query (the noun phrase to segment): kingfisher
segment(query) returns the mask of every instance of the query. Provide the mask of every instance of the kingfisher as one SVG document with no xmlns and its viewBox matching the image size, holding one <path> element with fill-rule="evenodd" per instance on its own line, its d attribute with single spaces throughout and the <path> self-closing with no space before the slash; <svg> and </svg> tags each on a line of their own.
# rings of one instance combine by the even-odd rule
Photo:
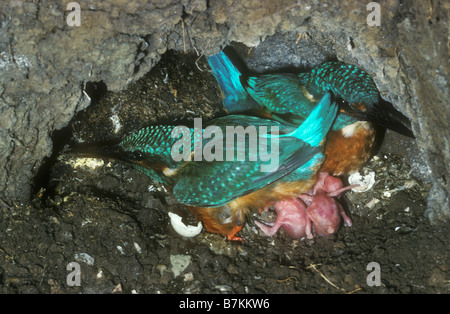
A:
<svg viewBox="0 0 450 314">
<path fill-rule="evenodd" d="M 410 120 L 394 108 L 392 104 L 382 99 L 372 78 L 363 70 L 356 66 L 337 61 L 326 62 L 313 68 L 309 71 L 300 73 L 252 74 L 243 66 L 238 66 L 239 62 L 232 62 L 232 51 L 226 49 L 208 58 L 208 62 L 223 94 L 223 105 L 229 113 L 249 113 L 279 121 L 287 125 L 302 123 L 326 93 L 333 93 L 340 105 L 337 116 L 325 138 L 324 151 L 321 159 L 317 159 L 315 165 L 316 172 L 310 172 L 310 176 L 303 176 L 299 178 L 289 177 L 285 181 L 280 180 L 275 190 L 282 191 L 289 189 L 289 193 L 281 193 L 286 196 L 297 194 L 291 199 L 284 198 L 275 207 L 280 214 L 280 207 L 293 208 L 300 213 L 306 210 L 303 203 L 299 204 L 298 196 L 309 193 L 322 175 L 343 176 L 359 170 L 370 157 L 375 142 L 376 126 L 386 127 L 409 137 L 415 137 L 408 126 Z M 334 206 L 341 207 L 328 196 L 326 200 Z M 325 197 L 319 195 L 316 199 L 320 207 L 326 207 L 319 201 Z M 351 225 L 350 219 L 342 212 L 346 224 Z"/>
<path fill-rule="evenodd" d="M 242 240 L 237 234 L 243 227 L 251 211 L 262 208 L 279 200 L 294 196 L 299 188 L 291 184 L 297 182 L 302 185 L 316 173 L 324 158 L 323 152 L 325 139 L 338 113 L 338 107 L 331 92 L 325 94 L 301 124 L 297 125 L 284 123 L 276 120 L 244 115 L 228 115 L 202 123 L 201 127 L 180 125 L 155 125 L 144 128 L 130 134 L 117 144 L 94 148 L 96 152 L 128 163 L 143 173 L 165 185 L 178 201 L 186 206 L 197 219 L 202 221 L 205 227 L 209 232 L 221 234 L 229 240 Z M 247 132 L 247 140 L 235 140 L 235 134 L 228 130 L 240 128 Z M 200 149 L 203 154 L 202 158 L 196 158 L 196 154 Z M 274 163 L 268 158 L 270 154 L 278 160 Z"/>
<path fill-rule="evenodd" d="M 408 118 L 394 108 L 392 104 L 382 99 L 372 78 L 363 70 L 356 66 L 337 61 L 326 62 L 315 67 L 310 71 L 297 74 L 287 73 L 254 75 L 246 73 L 242 66 L 238 67 L 231 59 L 233 55 L 231 49 L 226 49 L 208 58 L 210 66 L 223 94 L 223 106 L 231 113 L 253 112 L 252 114 L 265 116 L 286 123 L 301 123 L 325 93 L 332 91 L 340 104 L 339 113 L 327 137 L 327 143 L 325 147 L 325 160 L 321 170 L 335 176 L 341 176 L 357 171 L 369 158 L 375 142 L 375 126 L 382 126 L 412 138 L 415 138 L 408 126 L 409 122 Z"/>
</svg>

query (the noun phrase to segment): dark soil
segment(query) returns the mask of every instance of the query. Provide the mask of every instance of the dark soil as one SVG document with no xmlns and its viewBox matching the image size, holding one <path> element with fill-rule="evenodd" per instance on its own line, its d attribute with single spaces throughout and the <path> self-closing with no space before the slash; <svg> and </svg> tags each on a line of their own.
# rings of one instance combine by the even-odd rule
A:
<svg viewBox="0 0 450 314">
<path fill-rule="evenodd" d="M 172 230 L 167 212 L 172 210 L 184 216 L 187 223 L 196 224 L 190 213 L 153 180 L 119 161 L 104 159 L 83 158 L 67 151 L 67 145 L 73 142 L 104 142 L 117 140 L 129 132 L 155 123 L 174 123 L 200 116 L 207 119 L 225 114 L 220 103 L 220 93 L 203 57 L 168 52 L 145 78 L 133 84 L 123 93 L 103 93 L 65 129 L 54 134 L 55 152 L 40 172 L 32 205 L 0 203 L 0 228 L 1 232 L 0 255 L 0 293 L 271 293 L 450 293 L 449 224 L 431 225 L 424 215 L 429 186 L 415 178 L 406 158 L 382 147 L 366 167 L 377 174 L 373 189 L 363 193 L 347 192 L 345 201 L 354 227 L 341 229 L 337 235 L 310 241 L 289 239 L 282 231 L 271 239 L 259 232 L 251 219 L 240 234 L 246 240 L 242 242 L 227 242 L 221 236 L 204 231 L 195 238 L 183 238 Z M 73 268 L 66 269 L 70 262 L 77 262 L 81 268 L 80 285 L 71 286 L 67 280 Z M 374 261 L 380 269 L 380 286 L 369 285 L 373 269 L 367 266 Z M 102 90 L 100 83 L 92 83 L 90 96 Z M 188 266 L 178 270 L 174 266 L 177 260 Z M 399 136 L 387 133 L 401 141 L 408 141 Z M 273 214 L 268 212 L 263 219 L 269 220 Z"/>
</svg>

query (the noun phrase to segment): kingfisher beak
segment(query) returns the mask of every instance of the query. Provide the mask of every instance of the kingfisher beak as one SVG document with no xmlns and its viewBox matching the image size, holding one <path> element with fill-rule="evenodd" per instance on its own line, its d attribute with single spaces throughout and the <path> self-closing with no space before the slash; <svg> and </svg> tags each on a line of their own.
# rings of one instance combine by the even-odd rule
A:
<svg viewBox="0 0 450 314">
<path fill-rule="evenodd" d="M 395 108 L 391 103 L 381 99 L 374 110 L 371 112 L 367 112 L 369 120 L 384 127 L 394 131 L 411 138 L 416 138 L 411 130 L 411 123 L 409 119 Z"/>
</svg>

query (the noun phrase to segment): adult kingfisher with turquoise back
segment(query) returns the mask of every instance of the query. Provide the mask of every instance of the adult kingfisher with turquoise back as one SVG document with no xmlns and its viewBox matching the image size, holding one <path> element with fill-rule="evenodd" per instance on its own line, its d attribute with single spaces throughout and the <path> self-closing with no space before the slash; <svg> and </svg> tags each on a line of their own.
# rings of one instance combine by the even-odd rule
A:
<svg viewBox="0 0 450 314">
<path fill-rule="evenodd" d="M 289 124 L 302 122 L 326 92 L 332 91 L 340 102 L 340 111 L 327 138 L 327 143 L 325 153 L 327 157 L 321 170 L 337 176 L 347 174 L 358 170 L 369 157 L 374 142 L 376 125 L 388 128 L 409 137 L 414 137 L 413 132 L 404 124 L 409 124 L 409 119 L 395 109 L 392 105 L 381 98 L 377 88 L 371 77 L 364 71 L 355 66 L 341 62 L 327 62 L 312 69 L 311 71 L 297 74 L 285 73 L 276 74 L 250 75 L 245 73 L 234 64 L 226 52 L 222 51 L 208 58 L 212 71 L 218 82 L 224 97 L 223 104 L 230 113 L 252 112 L 252 114 L 261 115 Z"/>
<path fill-rule="evenodd" d="M 287 73 L 254 75 L 232 62 L 229 55 L 233 56 L 231 50 L 227 49 L 207 58 L 213 73 L 222 91 L 224 107 L 231 113 L 240 113 L 245 112 L 270 118 L 288 125 L 301 123 L 310 113 L 325 93 L 332 92 L 340 102 L 340 111 L 327 135 L 323 157 L 315 162 L 316 172 L 311 172 L 309 177 L 303 176 L 288 182 L 279 181 L 278 191 L 285 190 L 289 186 L 294 188 L 287 193 L 282 193 L 287 196 L 283 201 L 286 208 L 294 207 L 299 213 L 305 205 L 297 200 L 297 196 L 307 193 L 318 184 L 318 180 L 327 176 L 343 176 L 359 170 L 369 158 L 375 142 L 376 131 L 375 126 L 386 127 L 409 137 L 414 137 L 408 126 L 409 120 L 389 103 L 382 99 L 372 78 L 364 71 L 355 66 L 339 62 L 326 62 L 315 67 L 310 71 L 297 74 Z M 296 195 L 291 200 L 285 201 L 289 196 Z M 279 215 L 281 211 L 279 206 L 275 206 Z M 349 225 L 350 220 L 343 216 Z"/>
<path fill-rule="evenodd" d="M 304 180 L 313 176 L 323 160 L 324 139 L 336 117 L 338 108 L 331 93 L 326 93 L 302 123 L 297 125 L 291 124 L 287 125 L 279 121 L 244 115 L 229 115 L 209 121 L 203 125 L 201 130 L 185 126 L 154 125 L 134 132 L 115 145 L 104 147 L 103 153 L 105 157 L 112 157 L 129 163 L 145 174 L 164 184 L 180 203 L 186 205 L 198 220 L 202 220 L 207 231 L 221 234 L 229 240 L 242 240 L 235 234 L 242 229 L 251 210 L 263 208 L 280 200 L 294 197 L 299 188 L 295 186 L 295 182 L 302 184 Z M 217 141 L 218 134 L 227 134 L 228 128 L 253 128 L 254 137 L 244 141 L 244 145 L 234 140 L 234 133 L 231 139 L 227 137 L 223 142 Z M 196 145 L 204 152 L 220 151 L 218 158 L 205 158 L 196 160 L 195 155 Z M 271 161 L 266 156 L 269 150 L 277 160 L 276 165 L 270 168 Z M 189 152 L 186 159 L 173 157 L 185 149 Z M 257 144 L 257 150 L 252 150 L 252 141 Z M 216 131 L 213 137 L 209 127 L 213 127 Z M 180 141 L 188 145 L 179 145 Z M 239 159 L 240 153 L 244 158 Z"/>
</svg>

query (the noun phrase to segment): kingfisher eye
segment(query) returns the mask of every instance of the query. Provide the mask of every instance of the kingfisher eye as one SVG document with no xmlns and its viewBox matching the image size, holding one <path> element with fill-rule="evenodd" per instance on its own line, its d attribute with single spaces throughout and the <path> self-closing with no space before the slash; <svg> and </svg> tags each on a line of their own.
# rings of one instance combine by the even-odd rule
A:
<svg viewBox="0 0 450 314">
<path fill-rule="evenodd" d="M 343 100 L 344 99 L 338 99 L 337 101 L 339 108 L 341 112 L 350 113 L 352 112 L 352 108 L 348 102 Z"/>
<path fill-rule="evenodd" d="M 137 161 L 141 161 L 144 160 L 144 154 L 142 152 L 138 151 L 135 151 L 131 153 L 132 158 Z"/>
</svg>

